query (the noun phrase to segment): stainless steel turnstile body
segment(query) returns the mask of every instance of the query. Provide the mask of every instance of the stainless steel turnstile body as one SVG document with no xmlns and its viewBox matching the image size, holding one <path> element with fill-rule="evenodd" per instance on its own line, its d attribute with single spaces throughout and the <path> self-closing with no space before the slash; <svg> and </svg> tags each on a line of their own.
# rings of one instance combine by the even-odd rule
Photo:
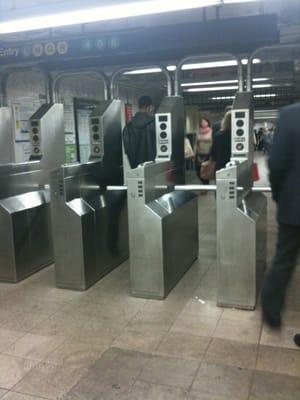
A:
<svg viewBox="0 0 300 400">
<path fill-rule="evenodd" d="M 248 174 L 249 162 L 245 161 L 240 164 L 226 168 L 217 173 L 217 246 L 218 268 L 218 305 L 246 309 L 255 309 L 258 292 L 266 266 L 267 219 L 267 199 L 262 193 L 253 193 L 249 190 L 238 192 L 237 187 L 246 187 L 245 178 Z"/>
<path fill-rule="evenodd" d="M 168 178 L 175 173 L 173 163 L 169 162 L 161 163 L 148 163 L 128 172 L 127 176 L 128 192 L 128 211 L 129 225 L 130 259 L 131 292 L 133 296 L 157 299 L 164 299 L 196 259 L 198 254 L 197 196 L 190 192 L 163 192 L 158 186 L 169 185 Z"/>
<path fill-rule="evenodd" d="M 0 107 L 0 164 L 11 163 L 15 162 L 14 138 L 13 133 L 13 112 L 11 107 Z"/>
<path fill-rule="evenodd" d="M 90 122 L 91 162 L 84 164 L 76 164 L 72 166 L 63 166 L 52 174 L 51 185 L 51 199 L 55 265 L 57 286 L 77 290 L 85 290 L 129 257 L 127 209 L 126 204 L 126 191 L 106 191 L 106 185 L 122 185 L 123 181 L 122 171 L 121 104 L 120 100 L 108 100 L 100 103 L 90 116 Z"/>
<path fill-rule="evenodd" d="M 33 273 L 49 264 L 53 261 L 52 242 L 50 220 L 49 191 L 43 189 L 44 172 L 39 169 L 39 163 L 32 163 L 7 165 L 0 167 L 0 278 L 1 281 L 10 282 L 17 282 L 25 278 Z"/>
<path fill-rule="evenodd" d="M 43 105 L 30 120 L 32 151 L 31 161 L 27 163 L 0 165 L 0 281 L 17 282 L 53 262 L 53 254 L 50 211 L 49 172 L 52 168 L 56 167 L 64 162 L 64 129 L 63 106 L 56 104 L 51 105 Z"/>
<path fill-rule="evenodd" d="M 102 163 L 97 161 L 84 164 L 77 164 L 70 166 L 64 166 L 58 170 L 53 172 L 51 182 L 51 196 L 52 222 L 54 241 L 56 283 L 57 287 L 79 290 L 85 290 L 128 258 L 128 223 L 127 218 L 126 195 L 124 191 L 105 192 L 105 190 L 101 190 L 103 179 L 103 172 Z"/>
</svg>

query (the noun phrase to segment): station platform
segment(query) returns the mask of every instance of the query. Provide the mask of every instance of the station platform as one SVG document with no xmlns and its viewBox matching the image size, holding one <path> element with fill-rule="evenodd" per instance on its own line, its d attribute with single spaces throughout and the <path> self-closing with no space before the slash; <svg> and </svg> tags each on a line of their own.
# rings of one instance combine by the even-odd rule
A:
<svg viewBox="0 0 300 400">
<path fill-rule="evenodd" d="M 86 292 L 82 293 L 54 288 L 54 267 L 49 267 L 17 285 L 0 283 L 0 398 L 7 400 L 61 399 L 100 400 L 226 400 L 298 400 L 300 396 L 300 352 L 293 343 L 293 335 L 300 330 L 300 270 L 297 271 L 288 295 L 282 332 L 271 332 L 262 322 L 260 306 L 254 312 L 217 308 L 216 301 L 215 198 L 213 194 L 199 197 L 201 232 L 201 247 L 198 260 L 186 274 L 164 302 L 129 297 L 129 266 L 127 262 L 112 272 Z M 275 208 L 269 195 L 268 235 L 268 262 L 272 259 L 276 236 Z"/>
</svg>

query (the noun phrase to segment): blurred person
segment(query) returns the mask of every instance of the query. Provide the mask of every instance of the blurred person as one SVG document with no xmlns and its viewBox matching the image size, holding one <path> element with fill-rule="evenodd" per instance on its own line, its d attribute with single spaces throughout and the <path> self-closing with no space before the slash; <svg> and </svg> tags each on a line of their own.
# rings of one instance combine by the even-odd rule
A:
<svg viewBox="0 0 300 400">
<path fill-rule="evenodd" d="M 225 168 L 226 164 L 230 161 L 231 155 L 231 128 L 232 124 L 231 119 L 232 113 L 230 109 L 225 115 L 223 119 L 221 124 L 221 128 L 219 132 L 216 136 L 213 143 L 211 153 L 211 159 L 215 164 L 215 171 Z"/>
<path fill-rule="evenodd" d="M 223 119 L 222 119 L 214 123 L 212 127 L 213 133 L 213 139 L 214 139 L 216 135 L 220 132 L 221 128 L 222 122 Z M 226 106 L 224 110 L 224 114 L 223 118 L 225 118 L 224 117 L 227 112 L 232 110 L 232 106 Z"/>
<path fill-rule="evenodd" d="M 130 122 L 125 126 L 123 133 L 123 137 L 124 149 L 129 161 L 130 166 L 132 169 L 137 168 L 141 164 L 147 161 L 154 161 L 156 156 L 156 143 L 155 122 L 153 102 L 150 96 L 141 96 L 138 102 L 139 110 Z"/>
<path fill-rule="evenodd" d="M 202 182 L 203 184 L 208 185 L 210 180 L 201 178 L 201 166 L 203 162 L 209 160 L 213 141 L 211 122 L 206 118 L 202 118 L 200 124 L 199 131 L 197 134 L 196 138 L 194 151 L 195 157 L 195 163 L 196 173 L 198 177 Z"/>
<path fill-rule="evenodd" d="M 279 226 L 276 252 L 271 269 L 268 274 L 264 282 L 262 290 L 262 307 L 263 317 L 266 323 L 271 327 L 279 329 L 282 323 L 281 314 L 284 305 L 287 289 L 293 275 L 300 250 L 300 127 L 300 102 L 282 109 L 280 115 L 277 130 L 274 136 L 273 146 L 269 162 L 270 176 L 273 198 L 277 204 L 278 212 L 277 217 Z M 300 334 L 297 334 L 294 339 L 296 344 L 300 345 Z"/>
</svg>

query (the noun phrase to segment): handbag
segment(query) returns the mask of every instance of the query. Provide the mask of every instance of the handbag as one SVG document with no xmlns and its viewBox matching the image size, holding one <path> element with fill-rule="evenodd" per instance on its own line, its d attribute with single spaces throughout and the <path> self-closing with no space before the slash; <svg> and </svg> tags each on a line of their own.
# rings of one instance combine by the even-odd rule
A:
<svg viewBox="0 0 300 400">
<path fill-rule="evenodd" d="M 211 160 L 208 160 L 201 163 L 200 171 L 200 175 L 201 179 L 206 180 L 213 180 L 215 177 L 215 162 Z"/>
</svg>

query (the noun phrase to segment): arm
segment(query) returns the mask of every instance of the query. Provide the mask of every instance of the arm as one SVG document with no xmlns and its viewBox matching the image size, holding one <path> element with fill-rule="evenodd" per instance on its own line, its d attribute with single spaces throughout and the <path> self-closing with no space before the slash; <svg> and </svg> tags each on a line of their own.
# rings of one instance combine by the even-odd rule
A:
<svg viewBox="0 0 300 400">
<path fill-rule="evenodd" d="M 290 147 L 291 143 L 291 136 L 289 130 L 289 124 L 288 114 L 287 110 L 283 110 L 280 114 L 277 131 L 274 137 L 274 141 L 271 156 L 269 161 L 270 175 L 270 179 L 273 195 L 273 199 L 277 202 L 279 199 L 282 187 L 282 184 L 289 168 L 291 151 Z"/>
</svg>

